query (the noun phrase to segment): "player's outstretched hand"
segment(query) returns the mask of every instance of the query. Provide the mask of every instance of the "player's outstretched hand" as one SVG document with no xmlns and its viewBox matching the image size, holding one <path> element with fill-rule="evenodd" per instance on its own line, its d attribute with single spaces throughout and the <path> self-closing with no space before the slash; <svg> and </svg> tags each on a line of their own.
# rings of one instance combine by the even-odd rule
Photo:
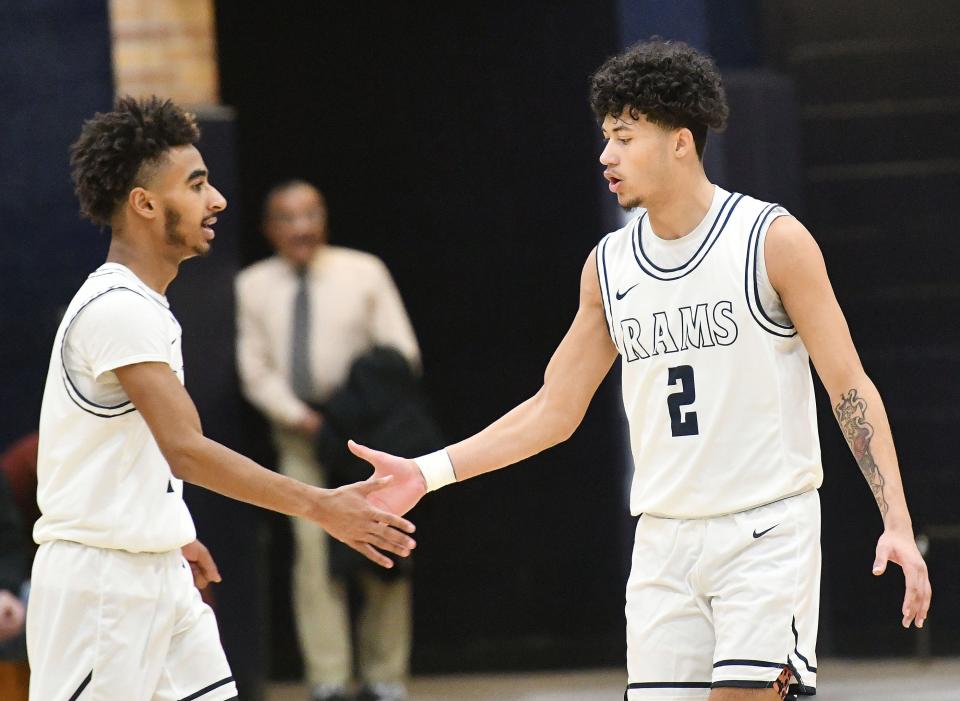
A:
<svg viewBox="0 0 960 701">
<path fill-rule="evenodd" d="M 25 617 L 25 608 L 23 604 L 17 597 L 7 590 L 0 590 L 0 643 L 16 635 L 23 629 Z"/>
<path fill-rule="evenodd" d="M 888 562 L 891 561 L 901 566 L 905 580 L 905 595 L 902 608 L 902 626 L 908 629 L 913 622 L 919 628 L 923 627 L 929 611 L 932 593 L 926 564 L 916 545 L 912 531 L 900 531 L 886 530 L 879 539 L 876 551 L 876 557 L 873 567 L 873 574 L 877 576 L 884 574 Z"/>
<path fill-rule="evenodd" d="M 332 536 L 356 550 L 372 561 L 386 568 L 393 568 L 393 562 L 379 551 L 386 551 L 404 557 L 408 556 L 417 543 L 407 535 L 416 529 L 411 522 L 372 503 L 368 499 L 371 494 L 388 487 L 393 480 L 390 476 L 383 477 L 375 475 L 369 479 L 332 490 L 324 490 L 325 502 L 315 520 Z"/>
<path fill-rule="evenodd" d="M 380 489 L 370 495 L 370 501 L 377 506 L 390 512 L 402 515 L 409 511 L 426 493 L 426 484 L 419 468 L 413 460 L 399 457 L 384 452 L 373 450 L 350 440 L 347 445 L 353 454 L 371 464 L 375 468 L 374 477 L 392 477 L 393 481 L 384 489 Z"/>
<path fill-rule="evenodd" d="M 219 571 L 209 551 L 198 539 L 181 548 L 183 556 L 189 564 L 193 575 L 195 586 L 199 589 L 204 589 L 212 582 L 218 583 L 222 581 Z"/>
</svg>

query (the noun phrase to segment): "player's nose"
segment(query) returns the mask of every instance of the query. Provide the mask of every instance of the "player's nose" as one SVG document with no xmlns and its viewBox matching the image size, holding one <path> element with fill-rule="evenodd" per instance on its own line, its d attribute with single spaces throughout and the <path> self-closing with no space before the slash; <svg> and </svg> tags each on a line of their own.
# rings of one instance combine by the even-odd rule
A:
<svg viewBox="0 0 960 701">
<path fill-rule="evenodd" d="M 613 153 L 613 149 L 611 147 L 612 142 L 608 141 L 606 144 L 599 157 L 599 161 L 602 165 L 607 166 L 613 165 L 616 163 L 616 159 Z"/>
<path fill-rule="evenodd" d="M 227 202 L 224 196 L 215 187 L 211 186 L 211 191 L 212 197 L 210 205 L 210 209 L 217 212 L 222 211 L 227 207 Z"/>
</svg>

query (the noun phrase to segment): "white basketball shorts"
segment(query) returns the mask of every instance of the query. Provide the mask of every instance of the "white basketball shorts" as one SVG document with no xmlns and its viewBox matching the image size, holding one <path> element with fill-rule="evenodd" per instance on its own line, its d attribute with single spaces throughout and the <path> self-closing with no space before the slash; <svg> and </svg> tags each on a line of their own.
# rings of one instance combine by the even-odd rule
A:
<svg viewBox="0 0 960 701">
<path fill-rule="evenodd" d="M 787 667 L 791 694 L 814 695 L 816 684 L 815 645 L 818 625 L 820 565 L 820 504 L 816 490 L 740 513 L 698 520 L 667 519 L 642 515 L 637 525 L 631 572 L 626 593 L 628 681 L 625 701 L 654 701 L 706 699 L 713 687 L 770 688 Z"/>
<path fill-rule="evenodd" d="M 192 573 L 179 551 L 157 554 L 139 554 L 90 547 L 66 541 L 54 541 L 40 545 L 33 568 L 31 597 L 27 613 L 27 645 L 31 670 L 30 699 L 56 701 L 224 701 L 237 698 L 238 693 L 221 644 L 214 613 L 201 599 L 193 583 Z"/>
</svg>

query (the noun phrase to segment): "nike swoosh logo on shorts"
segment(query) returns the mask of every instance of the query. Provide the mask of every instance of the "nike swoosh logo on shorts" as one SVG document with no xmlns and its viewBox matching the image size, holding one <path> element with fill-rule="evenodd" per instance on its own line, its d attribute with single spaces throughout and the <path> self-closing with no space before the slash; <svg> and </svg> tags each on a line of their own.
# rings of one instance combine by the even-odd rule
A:
<svg viewBox="0 0 960 701">
<path fill-rule="evenodd" d="M 633 285 L 626 290 L 622 292 L 618 290 L 615 294 L 617 300 L 619 301 L 623 299 L 627 294 L 639 284 L 639 282 Z"/>
<path fill-rule="evenodd" d="M 753 538 L 755 539 L 759 538 L 775 528 L 780 524 L 778 523 L 771 527 L 758 533 L 755 529 L 753 533 Z"/>
</svg>

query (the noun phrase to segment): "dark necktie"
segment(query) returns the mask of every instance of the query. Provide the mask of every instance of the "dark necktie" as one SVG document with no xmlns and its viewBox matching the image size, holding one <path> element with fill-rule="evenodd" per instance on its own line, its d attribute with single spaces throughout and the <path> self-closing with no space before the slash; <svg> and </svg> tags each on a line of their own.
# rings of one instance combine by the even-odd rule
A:
<svg viewBox="0 0 960 701">
<path fill-rule="evenodd" d="M 294 393 L 301 399 L 307 401 L 312 400 L 313 388 L 310 366 L 309 346 L 310 334 L 310 317 L 309 284 L 307 269 L 298 270 L 298 285 L 294 301 L 291 353 L 291 383 Z"/>
</svg>

